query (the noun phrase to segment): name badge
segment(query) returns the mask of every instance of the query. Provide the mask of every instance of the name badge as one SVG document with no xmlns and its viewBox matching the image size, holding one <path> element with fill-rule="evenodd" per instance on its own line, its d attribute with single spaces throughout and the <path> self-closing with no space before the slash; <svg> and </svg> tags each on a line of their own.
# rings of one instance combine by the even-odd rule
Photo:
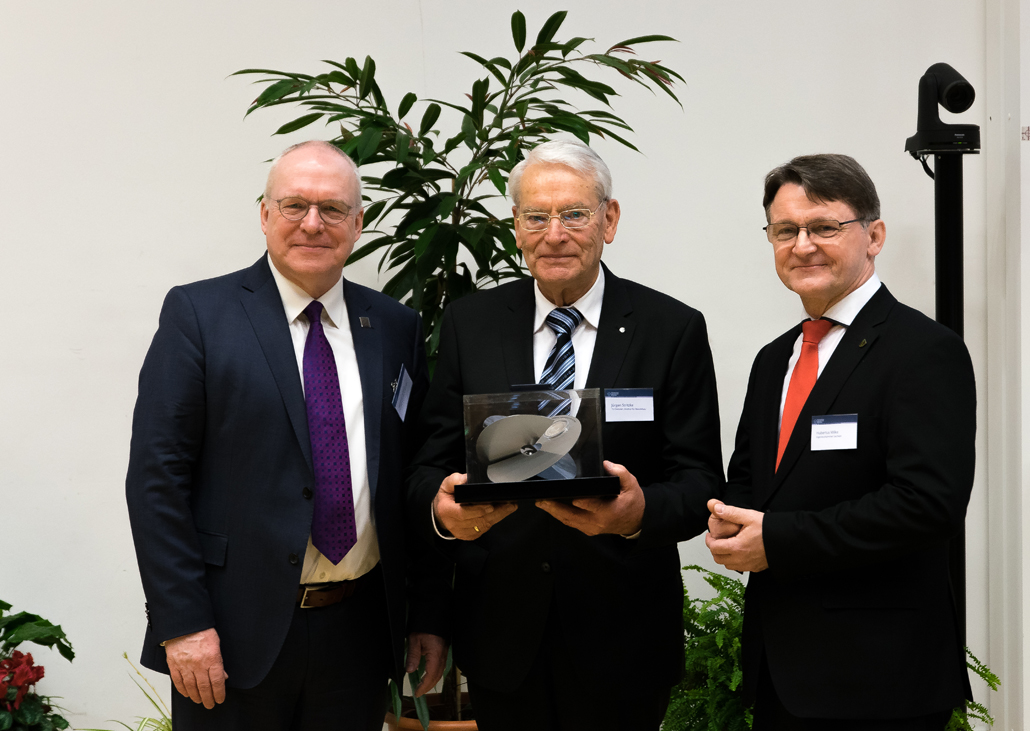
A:
<svg viewBox="0 0 1030 731">
<path fill-rule="evenodd" d="M 405 418 L 413 383 L 403 363 L 402 364 L 395 385 L 392 404 L 403 422 Z"/>
<path fill-rule="evenodd" d="M 605 413 L 605 420 L 609 422 L 654 421 L 654 412 L 653 389 L 649 388 L 636 388 L 632 389 L 604 389 Z"/>
<path fill-rule="evenodd" d="M 844 450 L 857 449 L 857 436 L 858 418 L 857 414 L 844 414 L 840 415 L 812 416 L 811 451 Z"/>
</svg>

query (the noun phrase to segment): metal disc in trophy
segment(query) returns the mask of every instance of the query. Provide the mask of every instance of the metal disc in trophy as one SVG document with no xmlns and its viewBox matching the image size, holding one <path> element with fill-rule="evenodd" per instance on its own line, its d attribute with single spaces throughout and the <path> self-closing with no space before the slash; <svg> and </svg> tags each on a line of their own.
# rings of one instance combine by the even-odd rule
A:
<svg viewBox="0 0 1030 731">
<path fill-rule="evenodd" d="M 493 482 L 518 482 L 537 476 L 563 460 L 578 441 L 582 428 L 580 421 L 572 416 L 557 416 L 551 417 L 527 414 L 504 417 L 488 424 L 479 437 L 476 446 L 479 459 L 487 465 L 487 477 Z M 561 466 L 565 468 L 560 473 L 569 472 L 568 458 Z M 573 464 L 572 476 L 576 475 Z"/>
</svg>

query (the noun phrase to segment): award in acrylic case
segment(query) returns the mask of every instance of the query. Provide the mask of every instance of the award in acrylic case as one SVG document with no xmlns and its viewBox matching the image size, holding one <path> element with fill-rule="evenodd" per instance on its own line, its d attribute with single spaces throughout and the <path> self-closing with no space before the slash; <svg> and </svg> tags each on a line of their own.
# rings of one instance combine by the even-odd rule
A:
<svg viewBox="0 0 1030 731">
<path fill-rule="evenodd" d="M 455 501 L 463 503 L 548 499 L 570 499 L 595 496 L 616 496 L 619 492 L 618 478 L 606 474 L 602 466 L 601 413 L 600 390 L 594 389 L 557 391 L 534 385 L 510 393 L 466 395 L 463 400 L 468 483 L 455 486 Z"/>
</svg>

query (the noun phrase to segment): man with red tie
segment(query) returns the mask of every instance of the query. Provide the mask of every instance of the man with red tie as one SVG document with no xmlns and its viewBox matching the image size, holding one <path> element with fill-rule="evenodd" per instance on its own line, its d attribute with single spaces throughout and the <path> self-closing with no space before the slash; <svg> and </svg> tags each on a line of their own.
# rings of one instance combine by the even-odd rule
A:
<svg viewBox="0 0 1030 731">
<path fill-rule="evenodd" d="M 800 156 L 768 173 L 763 203 L 778 276 L 801 300 L 807 319 L 762 349 L 753 364 L 723 499 L 710 501 L 708 545 L 716 561 L 730 569 L 749 572 L 743 636 L 745 696 L 754 704 L 754 731 L 789 729 L 909 731 L 943 729 L 952 709 L 970 695 L 953 596 L 949 585 L 948 540 L 961 530 L 974 475 L 975 383 L 968 352 L 959 336 L 895 299 L 877 277 L 874 263 L 886 240 L 875 187 L 861 166 L 847 155 Z"/>
</svg>

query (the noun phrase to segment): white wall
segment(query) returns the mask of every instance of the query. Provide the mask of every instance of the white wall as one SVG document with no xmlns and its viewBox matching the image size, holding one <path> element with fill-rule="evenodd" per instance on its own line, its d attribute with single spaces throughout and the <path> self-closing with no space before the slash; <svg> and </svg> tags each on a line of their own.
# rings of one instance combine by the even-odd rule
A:
<svg viewBox="0 0 1030 731">
<path fill-rule="evenodd" d="M 50 1 L 0 4 L 0 206 L 3 212 L 0 245 L 10 313 L 0 323 L 0 493 L 5 551 L 0 567 L 0 598 L 63 624 L 80 655 L 73 665 L 40 651 L 48 672 L 40 690 L 62 696 L 74 726 L 94 726 L 148 712 L 126 676 L 121 651 L 137 658 L 144 624 L 143 605 L 122 495 L 136 376 L 169 286 L 247 266 L 263 251 L 255 203 L 269 158 L 287 144 L 320 132 L 315 126 L 284 140 L 268 136 L 288 117 L 274 112 L 242 117 L 257 89 L 231 72 L 250 66 L 316 73 L 320 59 L 374 56 L 382 89 L 395 105 L 406 91 L 456 100 L 480 74 L 459 49 L 490 55 L 510 52 L 509 15 L 518 7 L 527 14 L 531 36 L 556 6 L 549 3 L 389 0 L 374 3 L 220 2 L 139 3 Z M 760 205 L 763 173 L 798 153 L 841 152 L 856 156 L 878 184 L 889 235 L 878 273 L 900 300 L 933 314 L 933 185 L 902 147 L 915 128 L 917 80 L 929 64 L 947 60 L 973 83 L 980 97 L 962 122 L 984 124 L 985 0 L 727 2 L 574 0 L 562 35 L 596 36 L 598 48 L 644 33 L 668 33 L 682 42 L 642 47 L 643 54 L 681 72 L 688 83 L 678 89 L 684 110 L 613 75 L 609 82 L 624 94 L 614 108 L 634 126 L 642 156 L 602 141 L 596 145 L 611 165 L 624 214 L 617 239 L 604 258 L 618 274 L 659 288 L 701 309 L 708 318 L 722 401 L 724 448 L 728 456 L 752 358 L 761 346 L 801 318 L 799 303 L 775 278 Z M 985 164 L 974 156 L 966 160 L 967 338 L 982 385 L 986 367 Z M 987 661 L 986 493 L 980 476 L 969 512 L 969 645 Z M 712 565 L 700 541 L 683 545 L 684 562 Z M 349 272 L 352 279 L 376 285 L 372 262 Z"/>
</svg>

